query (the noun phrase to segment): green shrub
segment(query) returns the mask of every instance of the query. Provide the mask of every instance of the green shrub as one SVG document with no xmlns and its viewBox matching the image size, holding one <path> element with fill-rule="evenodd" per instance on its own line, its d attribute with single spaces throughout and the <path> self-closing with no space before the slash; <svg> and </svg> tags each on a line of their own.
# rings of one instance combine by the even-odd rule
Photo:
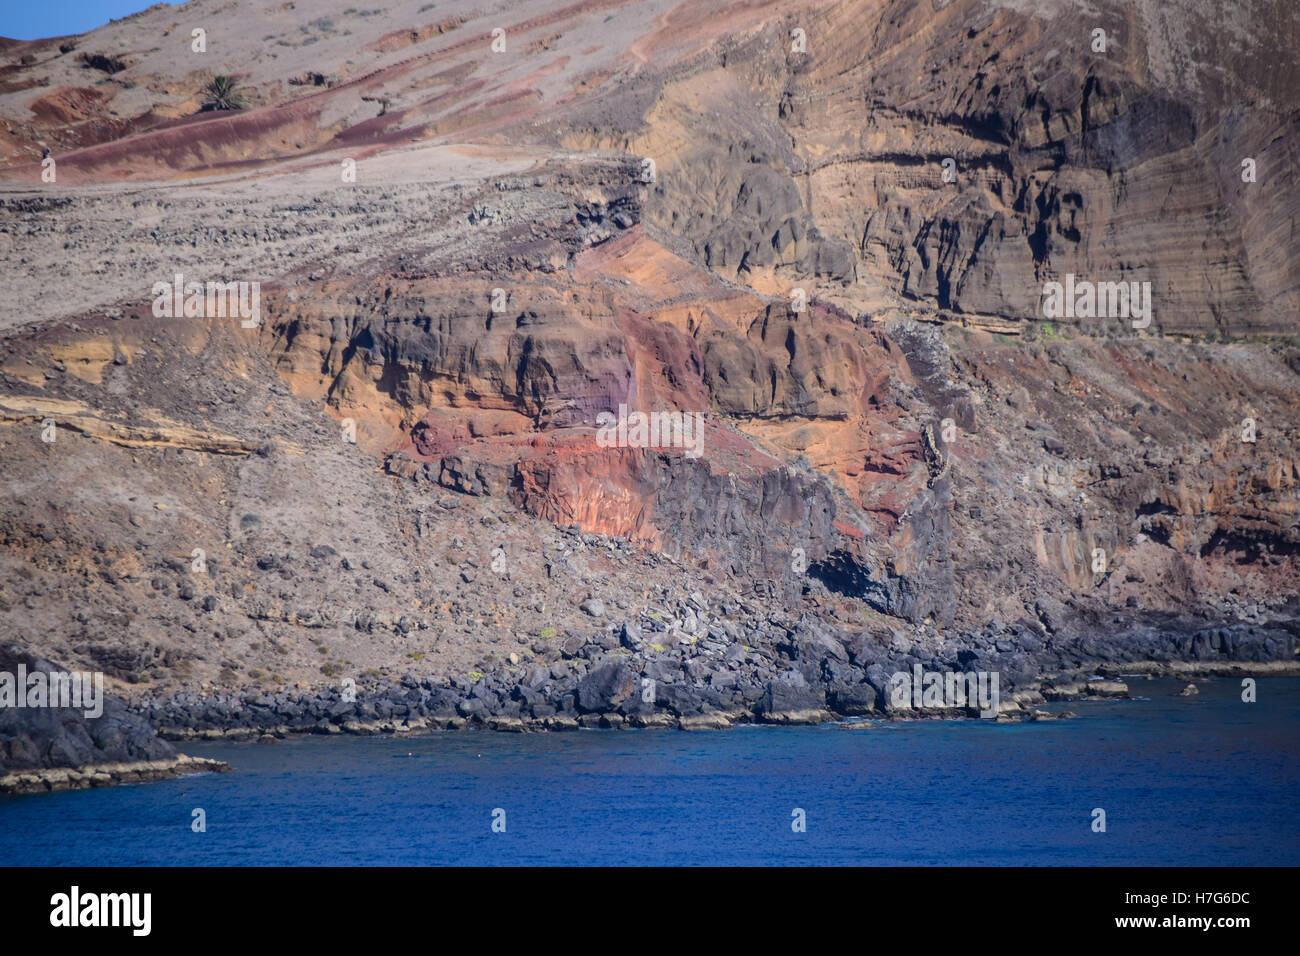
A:
<svg viewBox="0 0 1300 956">
<path fill-rule="evenodd" d="M 232 78 L 226 75 L 217 75 L 203 87 L 207 98 L 203 106 L 204 111 L 229 110 L 238 110 L 246 107 L 242 91 L 237 89 Z"/>
</svg>

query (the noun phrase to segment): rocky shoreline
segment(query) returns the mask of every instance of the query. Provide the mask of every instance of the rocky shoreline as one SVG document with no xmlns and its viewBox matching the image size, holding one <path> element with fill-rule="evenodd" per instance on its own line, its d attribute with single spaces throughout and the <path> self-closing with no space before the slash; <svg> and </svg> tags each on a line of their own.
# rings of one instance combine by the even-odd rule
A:
<svg viewBox="0 0 1300 956">
<path fill-rule="evenodd" d="M 162 760 L 99 764 L 76 768 L 57 767 L 36 769 L 10 773 L 0 776 L 0 794 L 29 794 L 104 787 L 126 784 L 158 781 L 191 774 L 230 771 L 231 767 L 222 761 L 180 754 L 175 757 Z"/>
<path fill-rule="evenodd" d="M 740 725 L 807 725 L 842 722 L 848 719 L 891 721 L 926 719 L 980 719 L 977 707 L 925 707 L 844 714 L 821 708 L 786 710 L 760 713 L 750 710 L 731 710 L 680 716 L 668 713 L 622 715 L 616 712 L 570 716 L 560 714 L 540 718 L 499 715 L 451 716 L 413 716 L 371 719 L 323 717 L 309 726 L 288 723 L 205 727 L 169 725 L 158 728 L 159 737 L 170 741 L 219 740 L 259 740 L 265 742 L 307 735 L 405 736 L 442 731 L 475 730 L 522 733 L 575 731 L 582 729 L 673 729 L 685 731 L 723 730 Z M 1095 699 L 1126 699 L 1132 696 L 1128 681 L 1094 679 L 1047 683 L 1040 693 L 1022 692 L 1001 705 L 995 722 L 1001 723 L 1074 717 L 1072 712 L 1053 714 L 1038 708 L 1040 704 Z M 1300 664 L 1284 664 L 1261 668 L 1187 666 L 1171 668 L 1153 661 L 1139 664 L 1132 673 L 1149 678 L 1168 677 L 1197 680 L 1235 676 L 1269 677 L 1300 676 Z M 332 699 L 327 695 L 304 695 L 286 710 L 309 714 Z M 362 712 L 393 698 L 380 695 L 356 702 Z"/>
<path fill-rule="evenodd" d="M 899 636 L 888 646 L 847 637 L 807 619 L 772 647 L 703 641 L 656 651 L 627 624 L 563 652 L 558 660 L 526 662 L 463 678 L 430 678 L 407 674 L 396 680 L 369 678 L 354 687 L 322 686 L 302 691 L 186 693 L 131 700 L 128 706 L 168 740 L 273 739 L 302 734 L 405 734 L 474 728 L 511 732 L 551 732 L 593 728 L 674 728 L 691 731 L 721 729 L 740 723 L 810 724 L 854 718 L 979 717 L 977 707 L 894 706 L 888 692 L 890 676 L 919 666 L 929 673 L 997 673 L 1000 682 L 997 720 L 1005 722 L 1051 717 L 1037 707 L 1048 702 L 1130 695 L 1122 675 L 1180 678 L 1298 676 L 1295 625 L 1243 625 L 1190 633 L 1134 632 L 1043 647 L 1036 659 L 969 641 L 963 648 L 942 647 L 936 654 Z"/>
<path fill-rule="evenodd" d="M 857 719 L 980 718 L 978 702 L 892 701 L 889 682 L 895 673 L 978 674 L 997 679 L 996 721 L 1046 720 L 1070 715 L 1040 709 L 1049 702 L 1131 696 L 1126 678 L 1262 677 L 1300 675 L 1296 654 L 1300 623 L 1287 616 L 1265 621 L 1195 626 L 1192 620 L 1152 614 L 1103 624 L 1079 619 L 1053 633 L 1036 633 L 1030 621 L 952 640 L 926 628 L 848 632 L 807 614 L 794 624 L 767 623 L 733 635 L 722 621 L 687 635 L 675 629 L 648 632 L 625 620 L 553 643 L 542 642 L 490 671 L 462 676 L 371 673 L 293 690 L 158 691 L 124 698 L 106 694 L 104 717 L 91 720 L 75 709 L 7 709 L 0 713 L 0 793 L 36 793 L 166 779 L 184 774 L 231 769 L 222 763 L 177 754 L 170 741 L 252 740 L 267 742 L 298 735 L 407 735 L 469 728 L 507 732 L 562 732 L 588 728 L 672 728 L 688 731 L 720 730 L 739 724 L 795 725 Z M 47 671 L 52 665 L 14 648 L 4 656 Z"/>
</svg>

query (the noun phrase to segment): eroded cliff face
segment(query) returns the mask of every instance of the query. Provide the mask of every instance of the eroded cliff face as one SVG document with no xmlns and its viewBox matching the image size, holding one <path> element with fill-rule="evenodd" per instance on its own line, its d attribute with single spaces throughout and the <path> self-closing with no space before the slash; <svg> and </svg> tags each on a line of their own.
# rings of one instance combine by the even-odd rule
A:
<svg viewBox="0 0 1300 956">
<path fill-rule="evenodd" d="M 1289 102 L 1300 78 L 1293 44 L 1300 36 L 1297 12 L 1283 4 L 1261 3 L 1227 12 L 1201 4 L 1043 4 L 839 2 L 787 13 L 751 36 L 735 38 L 653 86 L 613 90 L 573 121 L 556 122 L 558 142 L 631 149 L 655 159 L 660 175 L 648 221 L 683 240 L 695 258 L 720 274 L 772 292 L 803 285 L 853 311 L 908 301 L 1004 330 L 1039 317 L 1041 285 L 1069 274 L 1100 281 L 1147 281 L 1157 304 L 1153 327 L 1171 331 L 1293 332 L 1297 308 L 1294 180 L 1297 172 L 1297 114 Z M 1249 23 L 1269 25 L 1268 56 L 1243 61 L 1229 36 Z M 630 113 L 642 119 L 630 131 L 603 118 Z M 793 52 L 795 28 L 804 31 L 803 52 Z M 1242 182 L 1246 158 L 1256 179 Z"/>
<path fill-rule="evenodd" d="M 88 75 L 52 42 L 7 48 L 1 250 L 12 285 L 0 373 L 0 451 L 6 473 L 0 622 L 53 661 L 103 669 L 122 687 L 306 685 L 349 673 L 446 678 L 463 698 L 484 674 L 516 712 L 583 710 L 577 685 L 624 656 L 691 691 L 676 710 L 870 711 L 885 666 L 981 660 L 1032 691 L 1041 675 L 1110 659 L 1294 660 L 1292 597 L 1300 590 L 1300 374 L 1295 189 L 1294 9 L 1265 2 L 1222 24 L 1200 6 L 829 2 L 525 6 L 505 24 L 513 56 L 491 54 L 490 20 L 456 4 L 433 27 L 402 6 L 340 30 L 317 24 L 316 80 L 291 74 L 250 38 L 249 111 L 195 116 L 180 91 L 189 76 L 144 43 L 170 13 L 158 10 L 76 40 L 81 51 L 134 35 L 135 62 L 93 84 L 100 96 L 38 94 L 38 79 Z M 1151 281 L 1150 327 L 1118 317 L 1043 321 L 1043 284 L 1071 274 L 1084 281 Z M 261 320 L 155 317 L 150 290 L 174 276 L 261 283 Z M 600 422 L 621 409 L 700 423 L 679 441 L 611 443 Z M 60 146 L 55 184 L 24 159 L 42 136 Z M 770 683 L 798 670 L 800 705 L 777 706 Z M 119 104 L 130 129 L 89 122 L 101 103 Z"/>
</svg>

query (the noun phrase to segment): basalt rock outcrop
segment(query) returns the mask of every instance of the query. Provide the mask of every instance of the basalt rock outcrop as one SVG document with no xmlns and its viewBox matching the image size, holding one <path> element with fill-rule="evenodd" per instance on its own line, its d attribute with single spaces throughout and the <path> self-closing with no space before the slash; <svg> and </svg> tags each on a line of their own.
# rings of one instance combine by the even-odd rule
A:
<svg viewBox="0 0 1300 956">
<path fill-rule="evenodd" d="M 28 686 L 9 687 L 9 693 L 23 698 L 17 703 L 10 701 L 0 709 L 0 778 L 6 773 L 60 768 L 73 768 L 114 763 L 163 761 L 176 756 L 173 746 L 157 737 L 152 726 L 138 715 L 128 712 L 121 699 L 109 694 L 83 706 L 54 706 L 62 701 L 49 699 L 44 691 L 28 705 Z M 0 647 L 0 671 L 16 682 L 18 676 L 38 676 L 43 687 L 50 673 L 58 668 L 17 646 Z"/>
</svg>

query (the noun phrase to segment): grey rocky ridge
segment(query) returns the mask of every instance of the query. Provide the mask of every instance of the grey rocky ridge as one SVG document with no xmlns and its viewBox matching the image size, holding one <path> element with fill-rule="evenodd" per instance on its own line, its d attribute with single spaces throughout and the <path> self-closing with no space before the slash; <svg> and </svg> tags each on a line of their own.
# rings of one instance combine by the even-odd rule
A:
<svg viewBox="0 0 1300 956">
<path fill-rule="evenodd" d="M 1300 252 L 1295 241 L 1299 11 L 1283 0 L 1074 3 L 1070 0 L 789 0 L 704 6 L 682 2 L 393 3 L 371 12 L 324 0 L 311 16 L 246 0 L 193 0 L 182 12 L 163 4 L 81 36 L 0 44 L 0 468 L 0 660 L 104 674 L 110 701 L 102 718 L 0 709 L 0 769 L 20 789 L 83 785 L 110 762 L 122 780 L 176 769 L 172 741 L 475 728 L 547 732 L 589 727 L 714 729 L 741 723 L 979 714 L 978 705 L 896 697 L 893 674 L 997 674 L 999 720 L 1046 719 L 1045 701 L 1125 695 L 1134 675 L 1263 677 L 1296 673 L 1300 616 Z M 257 316 L 171 306 L 188 282 L 257 284 Z M 206 108 L 211 75 L 233 78 L 243 109 Z M 1150 292 L 1146 314 L 1114 308 L 1121 282 Z M 193 53 L 187 37 L 201 18 L 214 52 Z M 1044 309 L 1059 284 L 1071 307 Z"/>
<path fill-rule="evenodd" d="M 16 707 L 11 699 L 0 710 L 0 737 L 5 743 L 5 759 L 0 771 L 0 793 L 31 793 L 109 786 L 120 783 L 151 781 L 185 774 L 228 770 L 226 763 L 178 754 L 173 746 L 159 738 L 146 720 L 128 710 L 119 698 L 109 697 L 91 713 L 74 707 L 50 706 Z M 50 662 L 36 658 L 16 646 L 0 647 L 0 672 L 10 675 L 46 675 L 57 671 Z M 19 682 L 27 689 L 28 679 Z"/>
</svg>

